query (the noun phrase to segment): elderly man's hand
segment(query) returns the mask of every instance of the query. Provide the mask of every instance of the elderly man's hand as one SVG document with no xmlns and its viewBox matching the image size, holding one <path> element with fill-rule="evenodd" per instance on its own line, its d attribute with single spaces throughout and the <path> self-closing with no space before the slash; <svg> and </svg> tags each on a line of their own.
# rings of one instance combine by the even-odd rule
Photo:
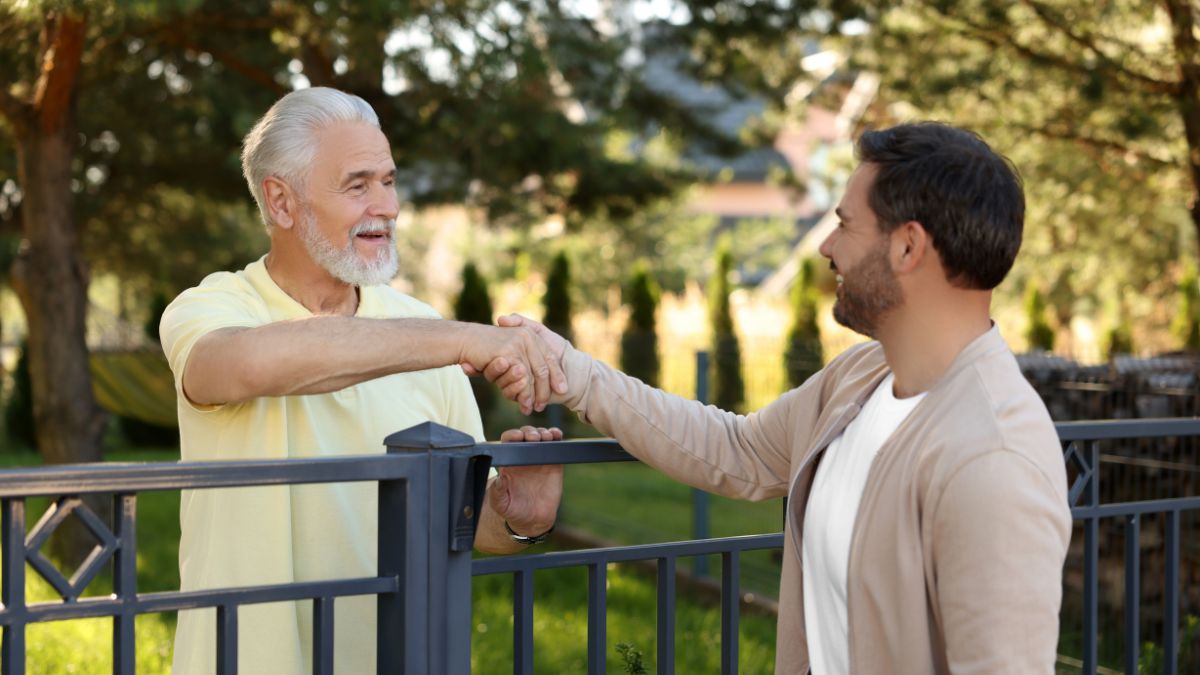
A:
<svg viewBox="0 0 1200 675">
<path fill-rule="evenodd" d="M 563 393 L 567 392 L 567 383 L 561 367 L 561 352 L 555 355 L 550 345 L 538 337 L 532 326 L 495 327 L 477 324 L 464 324 L 467 328 L 463 333 L 459 362 L 464 371 L 470 375 L 489 372 L 505 375 L 505 385 L 501 389 L 505 397 L 518 402 L 523 414 L 544 410 L 552 392 Z"/>
<path fill-rule="evenodd" d="M 498 477 L 493 480 L 488 491 L 489 506 L 518 534 L 531 537 L 547 532 L 554 525 L 562 493 L 563 469 L 561 465 L 532 465 L 500 468 Z M 557 428 L 536 428 L 531 425 L 506 431 L 500 435 L 501 442 L 532 442 L 561 440 L 564 434 Z"/>
<path fill-rule="evenodd" d="M 540 323 L 522 315 L 515 313 L 499 317 L 498 325 L 505 328 L 531 330 L 544 345 L 551 360 L 561 369 L 562 365 L 562 358 L 569 343 L 566 339 L 555 333 Z M 506 397 L 511 399 L 522 390 L 523 382 L 519 373 L 514 373 L 506 364 L 493 361 L 482 372 L 485 378 L 496 385 Z M 566 393 L 566 388 L 561 390 L 555 389 L 555 393 Z"/>
</svg>

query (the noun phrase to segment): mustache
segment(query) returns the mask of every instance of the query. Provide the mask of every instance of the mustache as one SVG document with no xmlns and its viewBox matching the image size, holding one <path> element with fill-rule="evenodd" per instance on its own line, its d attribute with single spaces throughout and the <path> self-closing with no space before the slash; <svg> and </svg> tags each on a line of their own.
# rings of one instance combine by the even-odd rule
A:
<svg viewBox="0 0 1200 675">
<path fill-rule="evenodd" d="M 353 226 L 350 232 L 350 236 L 356 236 L 365 232 L 376 232 L 383 231 L 387 233 L 389 237 L 393 235 L 396 225 L 395 219 L 375 218 L 370 218 L 359 223 Z"/>
</svg>

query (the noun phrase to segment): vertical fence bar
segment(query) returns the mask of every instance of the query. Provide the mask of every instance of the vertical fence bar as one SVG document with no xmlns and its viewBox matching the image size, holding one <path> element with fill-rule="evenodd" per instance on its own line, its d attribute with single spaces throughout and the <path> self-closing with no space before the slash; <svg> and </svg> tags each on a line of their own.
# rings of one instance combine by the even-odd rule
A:
<svg viewBox="0 0 1200 675">
<path fill-rule="evenodd" d="M 3 590 L 0 598 L 12 621 L 3 628 L 3 646 L 0 650 L 0 667 L 5 675 L 22 675 L 25 671 L 25 610 L 26 606 L 25 589 L 25 503 L 23 499 L 4 499 L 0 508 L 3 520 L 0 535 L 3 540 L 3 552 L 0 573 Z"/>
<path fill-rule="evenodd" d="M 1178 671 L 1178 665 L 1179 589 L 1180 541 L 1180 512 L 1176 510 L 1166 511 L 1165 556 L 1164 607 L 1164 631 L 1163 643 L 1164 675 L 1175 675 Z"/>
<path fill-rule="evenodd" d="M 1084 562 L 1082 636 L 1082 649 L 1083 672 L 1092 675 L 1097 672 L 1098 660 L 1097 640 L 1098 626 L 1098 519 L 1090 516 L 1083 521 L 1084 537 Z M 1087 480 L 1085 501 L 1088 506 L 1099 506 L 1099 442 L 1093 441 L 1086 444 L 1087 461 L 1090 473 Z"/>
<path fill-rule="evenodd" d="M 238 606 L 234 604 L 227 604 L 216 607 L 216 614 L 217 634 L 216 638 L 217 662 L 217 675 L 237 675 L 238 669 Z"/>
<path fill-rule="evenodd" d="M 419 497 L 412 498 L 410 493 L 427 489 L 423 481 L 387 480 L 378 483 L 378 574 L 382 577 L 398 577 L 398 590 L 393 593 L 382 593 L 377 596 L 377 634 L 376 645 L 378 672 L 421 672 L 425 664 L 423 653 L 417 646 L 423 643 L 425 627 L 421 588 L 423 584 L 414 580 L 423 579 L 426 557 L 411 551 L 412 547 L 422 547 L 425 540 L 421 532 L 425 523 Z"/>
<path fill-rule="evenodd" d="M 463 444 L 455 446 L 443 441 L 430 454 L 430 504 L 429 575 L 430 673 L 470 673 L 472 588 L 471 565 L 472 550 L 464 541 L 464 550 L 453 550 L 452 535 L 458 512 L 451 494 L 462 485 L 452 485 L 452 479 L 470 482 L 470 472 L 458 477 L 454 477 L 452 451 L 460 457 L 474 446 L 474 438 L 459 433 Z M 474 519 L 474 506 L 461 506 L 471 510 Z"/>
<path fill-rule="evenodd" d="M 1125 630 L 1125 667 L 1127 673 L 1137 673 L 1139 664 L 1141 588 L 1140 583 L 1140 524 L 1139 515 L 1126 516 L 1125 545 L 1125 606 L 1124 610 Z"/>
<path fill-rule="evenodd" d="M 692 540 L 698 540 L 711 538 L 711 504 L 710 495 L 704 490 L 692 488 L 693 518 Z M 696 401 L 707 404 L 709 400 L 709 356 L 708 351 L 696 351 Z M 706 577 L 710 575 L 708 556 L 700 555 L 692 557 L 692 567 L 695 576 Z"/>
<path fill-rule="evenodd" d="M 515 572 L 513 576 L 513 675 L 533 675 L 533 634 L 534 574 L 532 569 L 526 568 Z"/>
<path fill-rule="evenodd" d="M 658 558 L 657 573 L 657 675 L 674 675 L 675 648 L 676 592 L 675 576 L 676 572 L 675 558 L 671 557 Z"/>
<path fill-rule="evenodd" d="M 1141 606 L 1141 521 L 1137 514 L 1126 516 L 1126 607 L 1124 611 L 1126 622 L 1126 673 L 1138 673 L 1139 646 L 1141 642 L 1140 610 Z"/>
<path fill-rule="evenodd" d="M 122 604 L 120 611 L 114 616 L 112 642 L 114 675 L 136 675 L 136 640 L 135 636 L 136 614 L 133 608 L 137 598 L 137 580 L 136 569 L 137 547 L 136 529 L 137 501 L 136 494 L 118 494 L 113 496 L 113 508 L 115 532 L 118 541 L 113 564 L 114 575 L 113 586 L 114 593 Z"/>
<path fill-rule="evenodd" d="M 606 625 L 607 611 L 607 564 L 603 561 L 588 564 L 588 675 L 602 675 L 605 671 L 605 661 L 607 645 Z"/>
<path fill-rule="evenodd" d="M 334 652 L 335 648 L 334 635 L 334 597 L 319 597 L 313 599 L 313 635 L 312 662 L 314 675 L 334 675 Z"/>
<path fill-rule="evenodd" d="M 740 595 L 740 559 L 737 551 L 722 552 L 722 589 L 721 598 L 722 636 L 721 671 L 722 675 L 736 675 L 738 671 L 739 653 L 738 655 Z"/>
</svg>

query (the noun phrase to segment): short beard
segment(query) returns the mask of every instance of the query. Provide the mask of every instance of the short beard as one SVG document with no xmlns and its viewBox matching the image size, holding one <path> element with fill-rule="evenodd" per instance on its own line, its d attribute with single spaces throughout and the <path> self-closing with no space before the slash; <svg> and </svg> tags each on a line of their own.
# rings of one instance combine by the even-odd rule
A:
<svg viewBox="0 0 1200 675">
<path fill-rule="evenodd" d="M 305 208 L 300 225 L 301 240 L 307 252 L 312 259 L 335 278 L 350 285 L 361 287 L 386 284 L 396 276 L 399 268 L 398 255 L 394 244 L 388 247 L 374 260 L 362 260 L 355 248 L 355 237 L 361 232 L 386 228 L 390 239 L 394 236 L 395 220 L 370 219 L 360 222 L 351 229 L 347 245 L 339 250 L 318 229 L 315 215 L 311 208 Z"/>
<path fill-rule="evenodd" d="M 876 338 L 880 323 L 886 314 L 902 302 L 902 292 L 890 267 L 887 254 L 887 243 L 886 238 L 882 244 L 862 259 L 855 268 L 844 273 L 841 291 L 833 308 L 834 319 L 840 324 L 867 337 Z"/>
</svg>

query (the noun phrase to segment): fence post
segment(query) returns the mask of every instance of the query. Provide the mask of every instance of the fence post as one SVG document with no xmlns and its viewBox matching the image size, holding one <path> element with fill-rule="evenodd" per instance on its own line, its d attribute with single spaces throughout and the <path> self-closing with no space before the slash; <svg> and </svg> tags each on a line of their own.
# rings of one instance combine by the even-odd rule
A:
<svg viewBox="0 0 1200 675">
<path fill-rule="evenodd" d="M 471 436 L 435 423 L 427 422 L 386 437 L 387 454 L 424 455 L 423 466 L 408 480 L 379 482 L 379 575 L 400 575 L 400 597 L 379 596 L 377 648 L 379 673 L 470 673 L 471 553 L 491 457 L 474 454 L 475 442 Z"/>
<path fill-rule="evenodd" d="M 710 494 L 703 490 L 692 488 L 693 508 L 693 518 L 692 539 L 697 540 L 707 539 L 711 537 L 710 519 Z M 696 400 L 702 403 L 708 403 L 708 370 L 709 356 L 708 352 L 702 350 L 696 352 Z M 709 557 L 701 555 L 692 558 L 693 573 L 698 576 L 709 576 Z"/>
</svg>

